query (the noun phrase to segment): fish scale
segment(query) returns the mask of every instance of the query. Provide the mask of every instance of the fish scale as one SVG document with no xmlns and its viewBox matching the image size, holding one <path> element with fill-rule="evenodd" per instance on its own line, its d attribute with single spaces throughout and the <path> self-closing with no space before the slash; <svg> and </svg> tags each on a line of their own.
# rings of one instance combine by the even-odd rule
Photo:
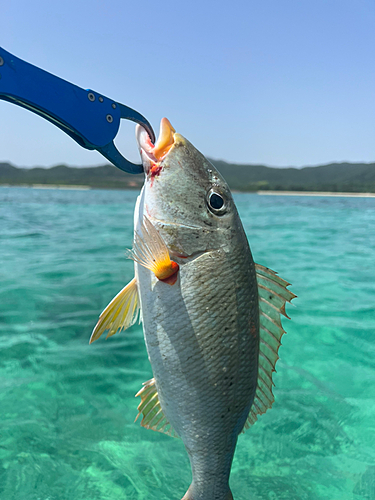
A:
<svg viewBox="0 0 375 500">
<path fill-rule="evenodd" d="M 192 472 L 192 482 L 183 500 L 233 500 L 229 485 L 229 476 L 238 435 L 256 422 L 257 418 L 271 407 L 274 401 L 272 378 L 284 329 L 281 323 L 281 315 L 286 316 L 285 305 L 295 297 L 287 288 L 289 284 L 271 270 L 253 262 L 250 248 L 228 186 L 212 165 L 185 139 L 174 131 L 168 121 L 162 121 L 162 129 L 157 144 L 153 146 L 146 132 L 138 128 L 137 134 L 146 175 L 145 183 L 136 205 L 134 217 L 135 235 L 130 256 L 135 262 L 135 278 L 121 290 L 102 313 L 90 339 L 95 340 L 106 330 L 110 336 L 133 325 L 141 311 L 146 346 L 154 377 L 145 383 L 137 394 L 141 399 L 138 408 L 142 427 L 181 438 L 189 456 Z"/>
<path fill-rule="evenodd" d="M 230 468 L 238 434 L 244 426 L 256 390 L 257 368 L 258 336 L 249 336 L 250 322 L 257 321 L 258 307 L 256 281 L 254 267 L 246 238 L 242 233 L 240 238 L 231 241 L 228 247 L 181 265 L 179 283 L 162 293 L 158 289 L 166 286 L 157 282 L 150 271 L 136 264 L 147 347 L 161 406 L 169 421 L 186 446 L 192 464 L 194 498 L 204 495 L 211 495 L 218 489 L 227 494 Z M 188 316 L 181 313 L 183 309 L 189 310 Z M 168 334 L 172 331 L 173 341 Z M 210 481 L 206 480 L 209 472 Z"/>
</svg>

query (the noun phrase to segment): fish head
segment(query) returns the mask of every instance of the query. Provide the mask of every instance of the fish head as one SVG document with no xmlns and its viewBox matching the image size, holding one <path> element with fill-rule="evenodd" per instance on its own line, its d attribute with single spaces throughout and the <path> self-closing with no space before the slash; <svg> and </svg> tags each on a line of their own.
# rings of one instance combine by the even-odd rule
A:
<svg viewBox="0 0 375 500">
<path fill-rule="evenodd" d="M 144 187 L 142 211 L 158 229 L 172 254 L 187 257 L 197 253 L 227 247 L 241 223 L 228 185 L 212 164 L 186 139 L 175 131 L 167 119 L 163 117 L 158 141 L 153 145 L 146 131 L 138 125 L 136 133 L 146 178 Z"/>
</svg>

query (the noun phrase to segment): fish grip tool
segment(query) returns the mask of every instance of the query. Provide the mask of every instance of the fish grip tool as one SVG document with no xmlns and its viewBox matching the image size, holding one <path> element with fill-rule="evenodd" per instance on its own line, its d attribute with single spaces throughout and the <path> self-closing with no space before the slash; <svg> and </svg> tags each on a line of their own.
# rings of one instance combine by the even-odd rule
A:
<svg viewBox="0 0 375 500">
<path fill-rule="evenodd" d="M 154 143 L 155 135 L 150 124 L 140 113 L 93 90 L 81 88 L 18 58 L 0 47 L 0 99 L 7 101 L 27 109 L 44 118 L 58 127 L 66 133 L 81 146 L 90 150 L 96 150 L 117 167 L 126 172 L 136 174 L 143 172 L 143 166 L 129 161 L 118 151 L 113 141 L 118 133 L 121 119 L 131 120 L 145 128 Z"/>
</svg>

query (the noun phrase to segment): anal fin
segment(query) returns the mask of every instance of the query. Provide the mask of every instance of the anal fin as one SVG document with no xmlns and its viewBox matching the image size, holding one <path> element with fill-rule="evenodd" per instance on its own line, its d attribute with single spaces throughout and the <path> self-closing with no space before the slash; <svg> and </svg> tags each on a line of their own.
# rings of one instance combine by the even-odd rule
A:
<svg viewBox="0 0 375 500">
<path fill-rule="evenodd" d="M 136 278 L 133 278 L 112 300 L 102 312 L 90 338 L 90 343 L 98 339 L 104 331 L 108 330 L 107 338 L 118 332 L 126 329 L 133 325 L 136 321 L 139 313 L 139 302 L 137 284 Z"/>
<path fill-rule="evenodd" d="M 143 417 L 140 426 L 159 432 L 164 433 L 172 437 L 179 437 L 164 414 L 160 404 L 154 378 L 153 378 L 143 384 L 143 388 L 135 395 L 141 397 L 141 402 L 138 406 L 139 413 L 135 420 L 137 420 L 142 413 Z"/>
</svg>

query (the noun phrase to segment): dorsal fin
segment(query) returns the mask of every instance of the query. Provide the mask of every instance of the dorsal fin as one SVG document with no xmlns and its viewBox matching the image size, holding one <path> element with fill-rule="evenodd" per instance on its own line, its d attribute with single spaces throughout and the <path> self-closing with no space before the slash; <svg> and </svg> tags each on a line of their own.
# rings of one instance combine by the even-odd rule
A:
<svg viewBox="0 0 375 500">
<path fill-rule="evenodd" d="M 272 390 L 273 383 L 272 378 L 276 363 L 279 358 L 278 351 L 281 344 L 281 337 L 285 332 L 281 323 L 281 314 L 288 318 L 285 309 L 286 302 L 290 302 L 296 296 L 286 288 L 291 284 L 281 278 L 272 270 L 260 265 L 255 264 L 258 286 L 259 302 L 260 324 L 260 344 L 258 377 L 257 388 L 253 403 L 246 422 L 243 429 L 243 432 L 256 422 L 258 416 L 266 412 L 272 405 L 274 401 L 274 396 Z"/>
<path fill-rule="evenodd" d="M 135 395 L 141 397 L 141 402 L 138 407 L 139 412 L 135 420 L 142 414 L 143 416 L 141 423 L 141 426 L 159 432 L 164 433 L 172 437 L 179 437 L 165 416 L 160 404 L 154 377 L 148 381 L 143 383 L 143 388 Z"/>
</svg>

